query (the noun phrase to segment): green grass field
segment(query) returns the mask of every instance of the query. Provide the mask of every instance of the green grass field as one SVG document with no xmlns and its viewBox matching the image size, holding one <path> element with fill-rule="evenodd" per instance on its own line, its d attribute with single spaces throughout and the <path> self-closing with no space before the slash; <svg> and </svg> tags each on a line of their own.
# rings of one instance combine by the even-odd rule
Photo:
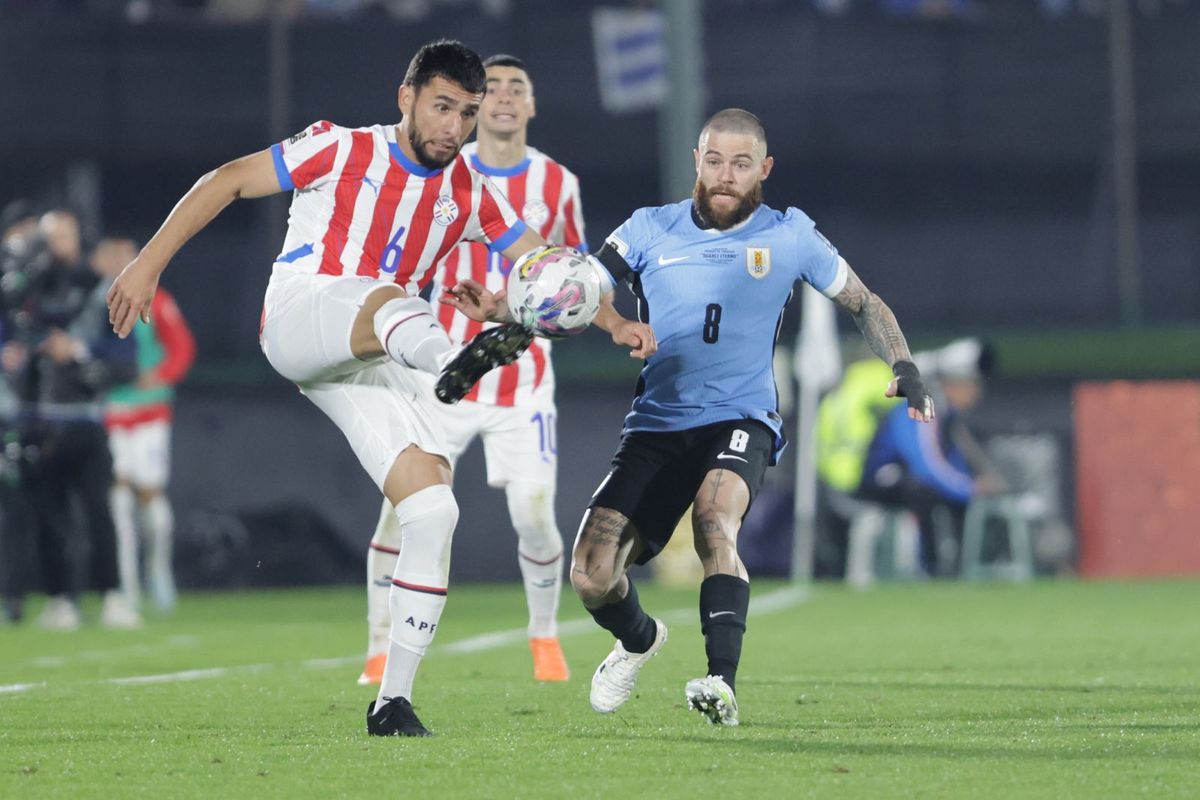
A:
<svg viewBox="0 0 1200 800">
<path fill-rule="evenodd" d="M 437 642 L 418 674 L 416 707 L 437 738 L 421 740 L 369 739 L 364 733 L 364 708 L 375 692 L 355 685 L 365 638 L 364 601 L 360 589 L 185 595 L 178 614 L 128 634 L 89 628 L 74 634 L 52 634 L 29 627 L 0 629 L 0 798 L 85 797 L 604 797 L 1200 797 L 1200 581 L 1131 584 L 1056 582 L 1029 586 L 893 585 L 862 593 L 822 585 L 799 597 L 780 584 L 758 583 L 738 682 L 743 726 L 716 729 L 683 707 L 683 682 L 705 670 L 693 591 L 640 587 L 649 611 L 666 615 L 672 639 L 644 671 L 634 698 L 614 716 L 598 716 L 587 704 L 589 674 L 611 646 L 606 633 L 571 622 L 583 616 L 572 597 L 564 597 L 564 647 L 575 674 L 568 685 L 536 685 L 530 677 L 520 587 L 459 587 L 452 591 Z"/>
</svg>

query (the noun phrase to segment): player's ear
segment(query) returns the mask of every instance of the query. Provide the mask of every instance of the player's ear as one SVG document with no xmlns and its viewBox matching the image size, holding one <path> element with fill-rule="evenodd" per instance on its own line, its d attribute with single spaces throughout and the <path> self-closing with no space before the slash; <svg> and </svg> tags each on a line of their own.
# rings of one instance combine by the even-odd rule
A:
<svg viewBox="0 0 1200 800">
<path fill-rule="evenodd" d="M 534 97 L 532 94 L 528 96 L 529 114 L 529 118 L 532 119 L 536 116 L 536 102 Z"/>
<path fill-rule="evenodd" d="M 411 86 L 404 84 L 399 87 L 398 96 L 398 106 L 403 116 L 407 116 L 411 114 L 413 103 L 415 99 L 415 93 Z"/>
<path fill-rule="evenodd" d="M 699 150 L 694 148 L 693 153 L 697 177 L 700 173 L 700 169 L 701 157 Z"/>
<path fill-rule="evenodd" d="M 762 180 L 766 180 L 768 177 L 773 167 L 774 161 L 773 157 L 768 156 L 763 159 L 762 166 Z"/>
</svg>

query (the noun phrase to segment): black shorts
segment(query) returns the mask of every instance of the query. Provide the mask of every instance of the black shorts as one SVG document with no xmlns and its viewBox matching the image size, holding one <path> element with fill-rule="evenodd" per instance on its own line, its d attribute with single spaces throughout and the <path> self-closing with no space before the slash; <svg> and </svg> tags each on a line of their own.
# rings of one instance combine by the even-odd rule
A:
<svg viewBox="0 0 1200 800">
<path fill-rule="evenodd" d="M 679 521 L 693 500 L 708 472 L 715 469 L 725 469 L 737 473 L 749 488 L 751 505 L 758 492 L 775 448 L 775 434 L 764 424 L 754 420 L 731 420 L 682 431 L 664 432 L 630 432 L 623 436 L 609 474 L 595 492 L 588 506 L 614 509 L 632 522 L 645 546 L 635 563 L 643 564 L 657 555 L 669 541 Z"/>
</svg>

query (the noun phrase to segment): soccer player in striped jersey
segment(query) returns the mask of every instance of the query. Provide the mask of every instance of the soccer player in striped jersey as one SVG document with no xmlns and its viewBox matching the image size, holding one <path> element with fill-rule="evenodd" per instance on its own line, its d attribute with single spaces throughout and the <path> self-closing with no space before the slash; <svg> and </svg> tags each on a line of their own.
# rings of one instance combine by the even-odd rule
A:
<svg viewBox="0 0 1200 800">
<path fill-rule="evenodd" d="M 529 613 L 528 631 L 535 680 L 566 681 L 570 673 L 557 636 L 557 613 L 561 589 L 563 543 L 555 518 L 557 416 L 549 341 L 537 338 L 517 361 L 488 373 L 458 404 L 441 407 L 452 464 L 478 435 L 483 439 L 489 485 L 505 490 L 510 517 L 518 538 L 518 557 Z M 470 164 L 493 181 L 528 225 L 550 242 L 586 251 L 578 180 L 574 174 L 525 142 L 530 119 L 536 114 L 532 82 L 522 60 L 508 54 L 486 58 L 487 88 L 480 110 L 476 141 L 462 149 Z M 368 553 L 367 583 L 369 643 L 366 663 L 358 681 L 363 685 L 380 682 L 387 656 L 390 621 L 388 594 L 402 536 L 395 516 L 385 501 Z M 459 276 L 473 278 L 494 293 L 503 290 L 511 262 L 477 242 L 462 242 L 439 263 L 433 283 L 434 296 L 457 283 Z M 464 343 L 494 323 L 477 323 L 444 304 L 437 317 L 455 343 Z"/>
<path fill-rule="evenodd" d="M 138 377 L 136 382 L 114 388 L 109 392 L 105 416 L 115 480 L 110 499 L 117 535 L 118 562 L 122 588 L 134 609 L 140 605 L 139 530 L 145 540 L 146 564 L 145 575 L 152 601 L 160 611 L 169 612 L 175 607 L 176 591 L 172 565 L 174 515 L 165 491 L 170 469 L 174 386 L 181 381 L 193 363 L 195 352 L 194 338 L 171 294 L 160 287 L 152 300 L 150 323 L 138 323 L 133 331 L 137 344 Z M 136 245 L 131 239 L 111 238 L 100 241 L 91 256 L 92 269 L 105 279 L 112 279 L 138 254 Z"/>
<path fill-rule="evenodd" d="M 444 40 L 424 45 L 412 59 L 398 93 L 399 124 L 349 129 L 322 121 L 269 148 L 225 164 L 198 180 L 108 292 L 110 320 L 119 336 L 129 336 L 139 315 L 146 320 L 158 278 L 174 254 L 233 200 L 293 191 L 288 231 L 268 284 L 260 330 L 261 347 L 275 370 L 293 383 L 340 428 L 362 465 L 393 506 L 404 537 L 390 592 L 392 623 L 387 664 L 376 701 L 367 708 L 367 730 L 370 735 L 429 735 L 411 705 L 413 678 L 435 631 L 446 601 L 450 545 L 459 510 L 452 494 L 449 452 L 424 373 L 437 377 L 438 396 L 457 400 L 490 368 L 513 361 L 529 344 L 530 333 L 515 323 L 488 329 L 457 352 L 429 303 L 418 296 L 438 261 L 464 240 L 478 240 L 513 261 L 546 240 L 527 226 L 487 178 L 470 167 L 459 151 L 473 129 L 487 79 L 479 56 L 458 42 Z M 622 319 L 606 298 L 596 323 L 638 354 L 654 349 L 649 326 Z M 444 299 L 467 313 L 504 312 L 491 299 L 456 285 Z"/>
<path fill-rule="evenodd" d="M 804 213 L 794 207 L 779 212 L 762 204 L 762 186 L 773 166 L 759 118 L 741 109 L 725 109 L 707 120 L 694 151 L 697 175 L 692 199 L 661 207 L 639 209 L 607 239 L 597 256 L 615 282 L 628 280 L 639 300 L 639 316 L 652 322 L 661 348 L 645 364 L 612 469 L 591 500 L 574 547 L 570 580 L 595 621 L 618 640 L 593 676 L 590 700 L 594 710 L 610 714 L 630 698 L 639 671 L 667 640 L 667 628 L 643 610 L 626 569 L 652 559 L 666 544 L 685 510 L 691 505 L 695 549 L 704 567 L 699 607 L 708 665 L 706 675 L 687 682 L 684 693 L 689 706 L 719 725 L 738 725 L 735 683 L 749 603 L 749 578 L 737 551 L 737 533 L 765 474 L 784 444 L 771 363 L 779 320 L 797 281 L 807 281 L 852 315 L 871 347 L 896 375 L 885 393 L 907 397 L 909 416 L 929 423 L 934 409 L 893 313 L 865 285 Z"/>
</svg>

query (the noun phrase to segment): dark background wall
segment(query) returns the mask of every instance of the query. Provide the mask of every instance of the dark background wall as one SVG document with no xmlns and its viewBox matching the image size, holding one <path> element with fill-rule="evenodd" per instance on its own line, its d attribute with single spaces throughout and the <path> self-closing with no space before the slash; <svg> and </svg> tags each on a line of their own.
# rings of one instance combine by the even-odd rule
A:
<svg viewBox="0 0 1200 800">
<path fill-rule="evenodd" d="M 942 330 L 974 326 L 1101 326 L 1116 322 L 1118 305 L 1110 228 L 1108 39 L 1104 20 L 1077 16 L 1055 21 L 1017 14 L 977 22 L 908 20 L 870 15 L 826 18 L 796 4 L 708 4 L 706 18 L 708 107 L 745 106 L 764 117 L 778 165 L 767 189 L 770 203 L 804 207 L 870 283 L 893 303 L 909 329 Z M 0 36 L 0 201 L 44 191 L 69 163 L 93 159 L 100 167 L 104 225 L 146 236 L 183 191 L 208 168 L 268 144 L 268 27 L 264 24 L 146 24 L 23 15 L 3 19 Z M 590 238 L 596 243 L 635 207 L 658 202 L 656 118 L 652 112 L 612 118 L 599 109 L 587 3 L 515 3 L 512 16 L 498 22 L 471 13 L 404 25 L 383 17 L 331 22 L 299 21 L 291 31 L 291 130 L 323 117 L 349 126 L 396 119 L 395 89 L 413 49 L 437 35 L 459 36 L 482 52 L 512 51 L 529 59 L 541 110 L 530 139 L 581 175 Z M 1200 15 L 1192 6 L 1135 22 L 1145 313 L 1150 322 L 1194 321 L 1200 312 Z M 204 358 L 253 358 L 257 305 L 278 240 L 279 207 L 241 203 L 184 250 L 165 279 L 198 326 Z"/>
<path fill-rule="evenodd" d="M 1010 9 L 977 22 L 908 20 L 865 14 L 834 18 L 814 14 L 799 3 L 706 3 L 705 72 L 709 110 L 737 104 L 764 118 L 778 165 L 767 186 L 769 203 L 804 208 L 918 338 L 993 330 L 1112 327 L 1119 317 L 1111 228 L 1108 44 L 1105 21 L 1079 16 L 1053 21 Z M 92 232 L 125 232 L 145 239 L 196 177 L 224 161 L 269 145 L 269 30 L 265 23 L 153 22 L 143 25 L 71 15 L 0 13 L 0 204 L 21 196 L 48 203 L 65 199 L 70 169 L 84 164 L 96 178 L 101 213 Z M 181 252 L 164 278 L 198 333 L 200 363 L 180 394 L 174 491 L 183 533 L 202 531 L 216 517 L 281 508 L 309 509 L 325 518 L 344 547 L 361 553 L 376 519 L 378 497 L 333 426 L 265 365 L 255 343 L 262 293 L 280 238 L 283 207 L 260 202 L 235 204 Z M 659 202 L 655 113 L 610 117 L 599 108 L 588 3 L 531 0 L 501 21 L 464 13 L 402 24 L 385 17 L 296 23 L 290 32 L 290 131 L 321 118 L 355 126 L 396 119 L 395 92 L 410 55 L 421 43 L 440 36 L 457 36 L 484 53 L 507 51 L 524 56 L 533 72 L 540 112 L 530 139 L 581 175 L 589 238 L 595 245 L 637 206 Z M 1145 317 L 1151 323 L 1195 323 L 1200 315 L 1200 16 L 1193 6 L 1134 21 Z M 558 518 L 568 541 L 616 442 L 636 367 L 622 362 L 598 375 L 592 366 L 612 351 L 602 336 L 591 334 L 559 348 L 562 476 Z M 455 580 L 516 577 L 512 538 L 499 493 L 484 488 L 482 460 L 476 447 L 461 464 L 458 493 L 464 512 L 456 545 Z M 997 430 L 1067 430 L 1070 410 L 1062 387 L 997 387 L 982 415 Z"/>
</svg>

